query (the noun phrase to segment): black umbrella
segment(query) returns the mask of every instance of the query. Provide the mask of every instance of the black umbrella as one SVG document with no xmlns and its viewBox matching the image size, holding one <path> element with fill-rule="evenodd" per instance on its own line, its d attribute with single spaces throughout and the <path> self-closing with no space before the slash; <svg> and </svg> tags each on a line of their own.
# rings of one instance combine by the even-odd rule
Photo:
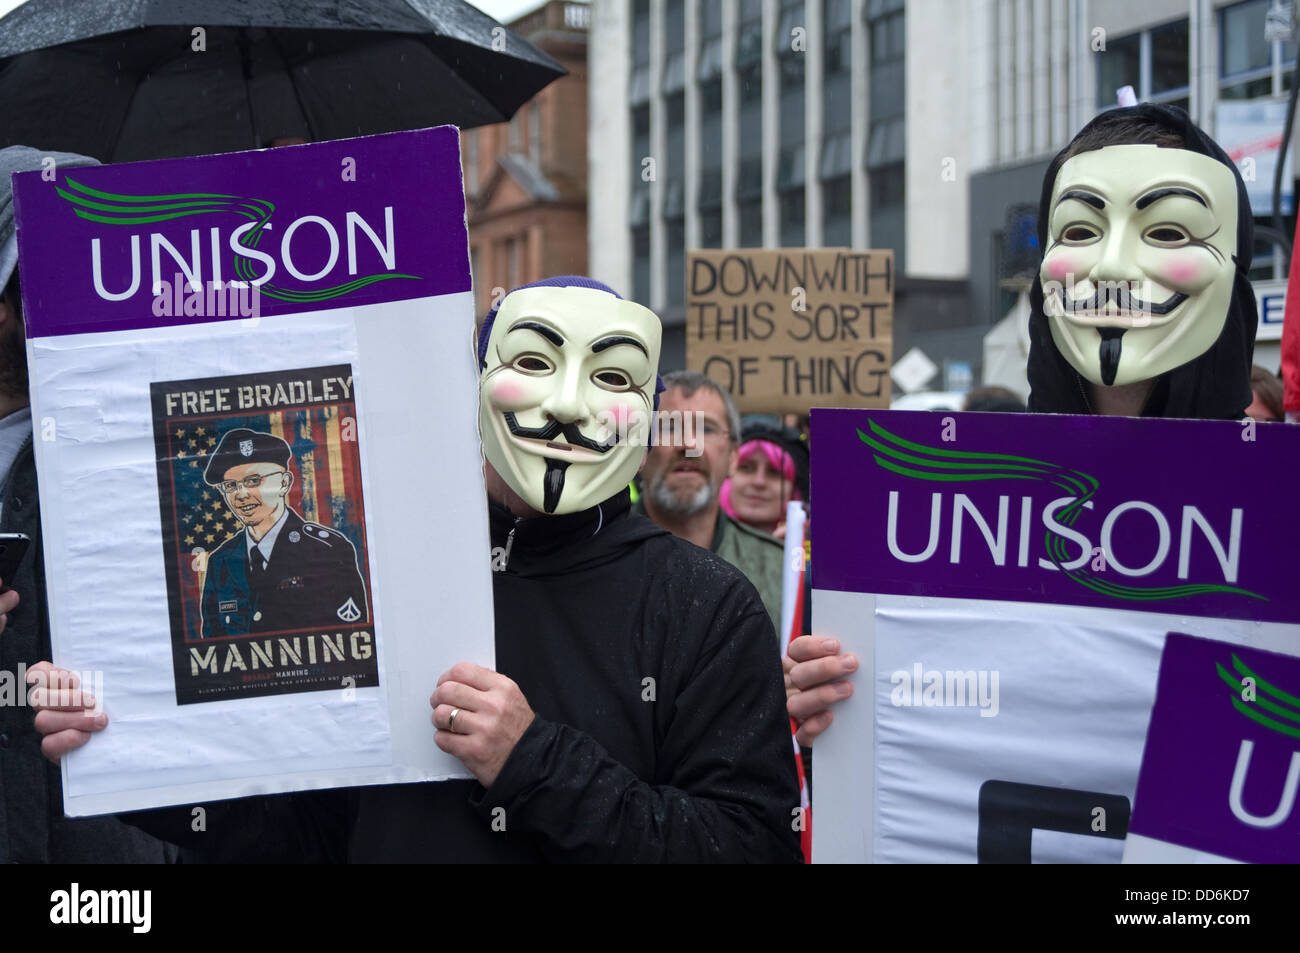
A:
<svg viewBox="0 0 1300 953">
<path fill-rule="evenodd" d="M 0 20 L 0 147 L 20 143 L 118 161 L 226 152 L 268 146 L 281 139 L 317 141 L 446 124 L 468 127 L 503 121 L 565 69 L 552 59 L 462 0 L 31 0 Z"/>
</svg>

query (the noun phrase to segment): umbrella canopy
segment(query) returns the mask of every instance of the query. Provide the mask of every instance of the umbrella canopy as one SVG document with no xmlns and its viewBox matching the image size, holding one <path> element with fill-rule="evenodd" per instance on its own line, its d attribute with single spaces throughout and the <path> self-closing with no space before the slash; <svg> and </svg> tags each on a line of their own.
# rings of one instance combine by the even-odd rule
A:
<svg viewBox="0 0 1300 953">
<path fill-rule="evenodd" d="M 566 71 L 557 62 L 462 0 L 30 0 L 0 20 L 0 145 L 25 144 L 119 161 L 226 152 L 269 146 L 279 139 L 318 141 L 446 124 L 468 127 L 506 120 L 539 90 Z"/>
</svg>

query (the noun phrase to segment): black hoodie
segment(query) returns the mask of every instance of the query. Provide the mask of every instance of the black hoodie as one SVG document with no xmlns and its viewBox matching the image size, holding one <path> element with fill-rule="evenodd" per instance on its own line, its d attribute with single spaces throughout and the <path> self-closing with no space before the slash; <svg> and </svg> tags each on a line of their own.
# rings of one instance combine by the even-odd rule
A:
<svg viewBox="0 0 1300 953">
<path fill-rule="evenodd" d="M 246 799 L 208 805 L 206 833 L 191 835 L 189 807 L 131 814 L 132 823 L 201 852 L 199 859 L 384 862 L 596 861 L 600 862 L 801 861 L 793 819 L 799 796 L 780 663 L 770 621 L 755 589 L 738 569 L 630 512 L 627 490 L 596 507 L 575 514 L 518 520 L 496 503 L 489 507 L 493 547 L 510 547 L 504 571 L 494 573 L 497 669 L 517 682 L 537 717 L 519 741 L 490 790 L 470 781 L 385 786 Z"/>
<path fill-rule="evenodd" d="M 1142 104 L 1105 112 L 1093 120 L 1075 138 L 1075 142 L 1098 123 L 1126 116 L 1148 120 L 1182 135 L 1187 150 L 1209 156 L 1233 169 L 1238 195 L 1238 219 L 1234 286 L 1226 322 L 1216 342 L 1202 355 L 1160 376 L 1141 416 L 1210 419 L 1240 419 L 1251 402 L 1250 372 L 1257 321 L 1255 294 L 1247 277 L 1253 252 L 1253 218 L 1245 185 L 1235 165 L 1218 145 L 1193 123 L 1184 109 L 1166 105 Z M 1056 347 L 1044 309 L 1041 278 L 1036 274 L 1030 293 L 1029 411 L 1034 412 L 1092 414 L 1086 395 L 1084 380 Z M 1045 175 L 1039 209 L 1038 238 L 1041 258 L 1047 247 L 1051 197 L 1060 167 L 1065 161 L 1069 146 L 1054 158 Z"/>
</svg>

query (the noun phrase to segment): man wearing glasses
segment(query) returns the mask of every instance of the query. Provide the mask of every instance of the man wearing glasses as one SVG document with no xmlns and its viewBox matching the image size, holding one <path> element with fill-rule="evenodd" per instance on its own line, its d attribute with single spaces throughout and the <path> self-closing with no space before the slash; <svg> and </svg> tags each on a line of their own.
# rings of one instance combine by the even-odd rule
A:
<svg viewBox="0 0 1300 953">
<path fill-rule="evenodd" d="M 366 593 L 353 544 L 342 533 L 316 523 L 308 523 L 286 503 L 294 478 L 288 467 L 292 454 L 287 442 L 273 435 L 240 428 L 225 433 L 204 472 L 204 481 L 216 488 L 244 529 L 221 544 L 208 558 L 202 605 L 202 638 L 245 635 L 365 623 L 369 621 Z"/>
<path fill-rule="evenodd" d="M 637 504 L 652 521 L 675 535 L 710 550 L 739 569 L 754 585 L 775 626 L 779 626 L 781 604 L 783 547 L 776 540 L 729 517 L 719 506 L 720 486 L 735 467 L 740 429 L 739 415 L 729 394 L 711 379 L 694 371 L 678 371 L 663 375 L 665 390 L 660 398 L 658 435 L 640 471 L 643 492 Z"/>
</svg>

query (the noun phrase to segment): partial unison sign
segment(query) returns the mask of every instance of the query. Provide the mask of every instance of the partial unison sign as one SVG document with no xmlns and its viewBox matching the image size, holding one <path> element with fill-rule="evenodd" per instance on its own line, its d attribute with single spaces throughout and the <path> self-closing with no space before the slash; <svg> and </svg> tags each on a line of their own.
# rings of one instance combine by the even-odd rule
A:
<svg viewBox="0 0 1300 953">
<path fill-rule="evenodd" d="M 893 251 L 838 249 L 743 249 L 691 251 L 688 256 L 686 326 L 687 366 L 712 378 L 732 394 L 741 412 L 805 412 L 814 407 L 887 407 L 889 402 L 894 286 Z"/>
</svg>

